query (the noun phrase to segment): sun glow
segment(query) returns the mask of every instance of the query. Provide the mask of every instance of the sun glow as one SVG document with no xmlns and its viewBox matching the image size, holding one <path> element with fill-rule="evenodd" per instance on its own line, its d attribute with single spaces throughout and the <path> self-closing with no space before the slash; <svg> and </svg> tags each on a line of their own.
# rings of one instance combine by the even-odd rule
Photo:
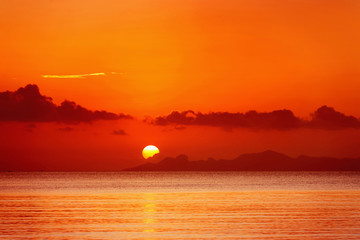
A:
<svg viewBox="0 0 360 240">
<path fill-rule="evenodd" d="M 158 148 L 156 146 L 152 145 L 149 145 L 147 146 L 143 149 L 142 154 L 145 159 L 149 159 L 147 158 L 152 157 L 160 152 Z"/>
</svg>

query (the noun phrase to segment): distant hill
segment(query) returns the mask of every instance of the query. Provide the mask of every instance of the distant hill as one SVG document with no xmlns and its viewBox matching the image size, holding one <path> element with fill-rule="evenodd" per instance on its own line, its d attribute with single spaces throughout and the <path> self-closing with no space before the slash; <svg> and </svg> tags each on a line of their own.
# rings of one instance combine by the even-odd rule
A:
<svg viewBox="0 0 360 240">
<path fill-rule="evenodd" d="M 210 158 L 207 160 L 193 161 L 189 161 L 187 155 L 180 155 L 175 158 L 168 157 L 157 163 L 147 163 L 131 168 L 124 169 L 123 171 L 360 171 L 360 158 L 342 158 L 342 159 L 327 157 L 317 157 L 301 156 L 294 158 L 288 156 L 280 153 L 268 150 L 260 153 L 243 154 L 232 160 L 227 160 L 223 159 L 217 160 Z"/>
</svg>

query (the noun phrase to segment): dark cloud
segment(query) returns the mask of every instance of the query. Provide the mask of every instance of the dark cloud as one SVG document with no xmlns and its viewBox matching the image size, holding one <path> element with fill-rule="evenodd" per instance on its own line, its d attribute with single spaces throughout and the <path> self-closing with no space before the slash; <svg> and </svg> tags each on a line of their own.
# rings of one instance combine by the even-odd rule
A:
<svg viewBox="0 0 360 240">
<path fill-rule="evenodd" d="M 162 126 L 175 125 L 175 127 L 192 125 L 205 126 L 214 126 L 221 127 L 225 129 L 240 128 L 263 129 L 268 129 L 287 130 L 299 128 L 335 129 L 354 128 L 360 128 L 360 120 L 352 116 L 347 116 L 342 113 L 336 111 L 332 108 L 326 106 L 322 106 L 312 114 L 310 120 L 305 120 L 295 116 L 292 111 L 286 109 L 269 112 L 261 112 L 251 111 L 244 113 L 216 112 L 205 113 L 190 111 L 192 110 L 180 112 L 175 111 L 168 115 L 157 117 L 150 122 L 153 124 Z"/>
<path fill-rule="evenodd" d="M 36 128 L 36 124 L 32 123 L 30 123 L 26 125 L 26 127 L 31 129 Z"/>
<path fill-rule="evenodd" d="M 332 129 L 354 128 L 360 128 L 360 120 L 353 116 L 348 116 L 342 113 L 337 111 L 333 108 L 331 107 L 323 106 L 318 109 L 312 114 L 312 119 L 310 123 L 311 126 L 315 128 Z"/>
<path fill-rule="evenodd" d="M 33 130 L 37 127 L 36 124 L 32 123 L 27 124 L 25 125 L 25 129 L 23 129 L 27 132 L 32 132 L 30 133 L 35 132 Z"/>
<path fill-rule="evenodd" d="M 291 111 L 287 110 L 278 110 L 267 113 L 259 113 L 255 111 L 250 111 L 246 113 L 213 112 L 205 114 L 200 112 L 196 113 L 193 111 L 173 112 L 169 115 L 155 118 L 152 124 L 159 125 L 167 125 L 174 124 L 178 126 L 192 125 L 215 126 L 227 128 L 243 127 L 246 128 L 275 129 L 290 129 L 299 127 L 301 124 L 301 120 L 295 117 Z"/>
<path fill-rule="evenodd" d="M 112 133 L 112 134 L 117 135 L 127 135 L 127 134 L 124 130 L 120 129 L 118 130 L 114 130 Z"/>
<path fill-rule="evenodd" d="M 73 128 L 69 127 L 64 127 L 62 128 L 58 128 L 59 131 L 69 132 L 75 130 Z"/>
<path fill-rule="evenodd" d="M 174 129 L 177 130 L 184 130 L 187 128 L 183 126 L 175 126 Z"/>
<path fill-rule="evenodd" d="M 59 122 L 75 123 L 84 122 L 90 122 L 96 120 L 111 120 L 131 118 L 131 116 L 123 114 L 119 114 L 103 111 L 91 111 L 71 101 L 65 101 L 59 106 L 53 103 L 51 98 L 40 94 L 39 89 L 37 85 L 27 85 L 26 87 L 17 89 L 17 91 L 11 92 L 12 91 L 0 92 L 0 121 L 48 122 L 54 121 Z"/>
</svg>

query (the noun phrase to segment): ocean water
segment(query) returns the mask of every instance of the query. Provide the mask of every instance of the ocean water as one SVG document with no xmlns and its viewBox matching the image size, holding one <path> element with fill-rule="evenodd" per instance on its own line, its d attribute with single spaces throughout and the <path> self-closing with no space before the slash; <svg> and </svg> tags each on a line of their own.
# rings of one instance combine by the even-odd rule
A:
<svg viewBox="0 0 360 240">
<path fill-rule="evenodd" d="M 360 172 L 146 172 L 94 173 L 41 173 L 0 173 L 0 239 L 136 239 L 140 240 L 185 239 L 352 239 L 360 239 Z"/>
</svg>

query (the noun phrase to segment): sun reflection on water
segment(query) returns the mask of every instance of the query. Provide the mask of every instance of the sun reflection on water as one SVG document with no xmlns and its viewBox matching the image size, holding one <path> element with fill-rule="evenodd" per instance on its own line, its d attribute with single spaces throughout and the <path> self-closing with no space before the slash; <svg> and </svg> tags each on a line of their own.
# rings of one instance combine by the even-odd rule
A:
<svg viewBox="0 0 360 240">
<path fill-rule="evenodd" d="M 144 195 L 143 215 L 144 228 L 142 232 L 151 234 L 156 232 L 154 227 L 154 223 L 155 225 L 157 221 L 156 218 L 156 212 L 155 195 L 151 193 L 147 193 L 145 194 Z M 154 240 L 154 238 L 144 238 L 147 240 Z"/>
</svg>

